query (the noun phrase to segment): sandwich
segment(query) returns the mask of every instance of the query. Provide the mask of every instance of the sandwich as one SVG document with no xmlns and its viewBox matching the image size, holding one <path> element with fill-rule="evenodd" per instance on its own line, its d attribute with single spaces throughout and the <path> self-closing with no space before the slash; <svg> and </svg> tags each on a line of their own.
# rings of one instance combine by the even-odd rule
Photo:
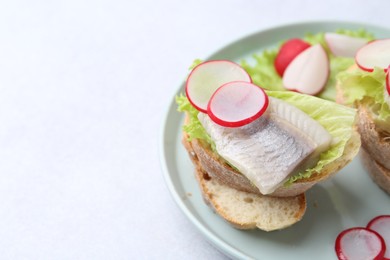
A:
<svg viewBox="0 0 390 260">
<path fill-rule="evenodd" d="M 339 74 L 337 88 L 337 102 L 346 105 L 357 108 L 358 114 L 358 130 L 361 136 L 362 148 L 360 154 L 361 159 L 364 166 L 374 182 L 385 191 L 390 194 L 390 91 L 389 72 L 388 68 L 390 64 L 390 39 L 382 39 L 368 43 L 357 52 L 355 60 L 356 64 L 345 71 Z"/>
<path fill-rule="evenodd" d="M 250 75 L 243 67 L 231 61 L 218 60 L 203 62 L 194 66 L 186 81 L 185 93 L 176 97 L 179 111 L 185 114 L 182 141 L 194 166 L 195 175 L 206 203 L 219 215 L 235 227 L 241 229 L 251 229 L 256 228 L 266 231 L 279 230 L 292 225 L 303 218 L 306 208 L 305 192 L 314 185 L 331 177 L 354 158 L 360 147 L 360 137 L 355 126 L 356 120 L 356 113 L 355 109 L 313 96 L 292 91 L 267 90 L 267 86 L 260 86 L 254 83 Z"/>
</svg>

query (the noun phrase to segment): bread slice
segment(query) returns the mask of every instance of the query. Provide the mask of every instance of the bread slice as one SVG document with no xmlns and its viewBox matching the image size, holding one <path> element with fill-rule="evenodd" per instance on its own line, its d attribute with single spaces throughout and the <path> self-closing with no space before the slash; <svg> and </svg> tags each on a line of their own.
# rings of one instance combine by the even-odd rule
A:
<svg viewBox="0 0 390 260">
<path fill-rule="evenodd" d="M 390 170 L 390 135 L 382 130 L 375 124 L 374 119 L 373 113 L 370 108 L 370 104 L 365 98 L 361 102 L 357 102 L 358 110 L 358 127 L 361 137 L 362 147 L 369 153 L 371 158 L 378 162 L 386 168 Z"/>
<path fill-rule="evenodd" d="M 220 182 L 220 183 L 241 191 L 257 194 L 261 194 L 257 187 L 254 186 L 246 177 L 226 163 L 226 161 L 222 159 L 212 151 L 211 147 L 206 143 L 198 139 L 194 139 L 189 143 L 187 139 L 183 139 L 183 143 L 186 148 L 191 147 L 192 152 L 196 155 L 202 168 L 213 178 Z M 283 185 L 270 195 L 277 197 L 285 197 L 296 196 L 303 193 L 317 183 L 321 181 L 325 180 L 337 172 L 351 161 L 358 153 L 360 146 L 360 137 L 356 129 L 354 130 L 350 139 L 347 143 L 342 156 L 333 162 L 325 166 L 321 172 L 314 174 L 309 178 L 302 179 L 295 182 L 291 185 L 285 186 Z M 188 121 L 189 117 L 186 117 L 186 121 Z"/>
<path fill-rule="evenodd" d="M 192 142 L 188 142 L 188 136 L 184 134 L 183 139 L 183 143 L 186 148 L 195 167 L 195 174 L 205 201 L 214 211 L 234 227 L 240 229 L 253 229 L 257 228 L 266 231 L 270 231 L 283 229 L 292 225 L 301 220 L 306 210 L 306 198 L 304 194 L 293 197 L 283 198 L 279 198 L 255 194 L 238 190 L 221 183 L 207 173 L 203 168 L 197 155 L 192 148 Z"/>
<path fill-rule="evenodd" d="M 381 188 L 385 191 L 390 194 L 390 135 L 375 124 L 374 117 L 374 113 L 371 109 L 372 104 L 370 103 L 368 99 L 363 99 L 362 101 L 356 102 L 358 113 L 358 129 L 361 135 L 362 149 L 360 158 L 361 157 L 362 162 L 373 181 Z"/>
<path fill-rule="evenodd" d="M 360 154 L 361 160 L 363 164 L 373 181 L 381 188 L 385 191 L 390 194 L 390 169 L 385 168 L 385 167 L 373 159 L 367 151 L 363 148 L 362 147 Z"/>
</svg>

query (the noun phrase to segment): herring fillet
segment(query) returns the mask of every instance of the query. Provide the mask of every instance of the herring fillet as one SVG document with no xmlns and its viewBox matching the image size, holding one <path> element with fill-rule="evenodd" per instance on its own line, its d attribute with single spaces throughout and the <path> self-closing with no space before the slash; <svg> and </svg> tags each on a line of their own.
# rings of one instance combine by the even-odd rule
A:
<svg viewBox="0 0 390 260">
<path fill-rule="evenodd" d="M 317 163 L 320 153 L 328 148 L 331 142 L 331 136 L 321 125 L 299 109 L 281 100 L 270 97 L 270 103 L 266 113 L 258 119 L 251 123 L 241 127 L 233 128 L 224 127 L 215 123 L 205 114 L 199 113 L 198 117 L 201 123 L 212 139 L 215 143 L 217 152 L 226 160 L 243 174 L 256 186 L 257 186 L 262 194 L 269 194 L 276 190 L 290 175 L 295 173 L 303 168 L 312 167 Z"/>
</svg>

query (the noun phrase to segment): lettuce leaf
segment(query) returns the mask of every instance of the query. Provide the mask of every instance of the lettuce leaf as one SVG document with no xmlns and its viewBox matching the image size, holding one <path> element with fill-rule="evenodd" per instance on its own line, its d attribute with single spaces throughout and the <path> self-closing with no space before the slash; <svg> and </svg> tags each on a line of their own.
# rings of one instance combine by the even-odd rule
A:
<svg viewBox="0 0 390 260">
<path fill-rule="evenodd" d="M 385 99 L 385 81 L 386 75 L 382 68 L 375 68 L 373 72 L 367 72 L 360 69 L 356 67 L 356 68 L 345 71 L 339 74 L 337 78 L 339 81 L 339 87 L 341 88 L 346 104 L 353 105 L 355 101 L 360 101 L 364 99 L 362 98 L 368 97 L 372 99 L 372 103 L 375 104 L 375 111 L 378 117 L 375 119 L 382 121 L 390 121 L 390 108 L 388 104 Z"/>
<path fill-rule="evenodd" d="M 246 60 L 241 60 L 241 65 L 250 75 L 254 83 L 268 90 L 285 90 L 283 86 L 281 77 L 279 76 L 274 68 L 274 61 L 281 46 L 278 47 L 266 50 L 260 53 L 253 54 L 254 62 L 253 66 L 252 64 Z M 321 44 L 324 48 L 327 51 L 330 63 L 330 73 L 327 84 L 322 92 L 318 94 L 318 97 L 328 100 L 335 101 L 336 93 L 335 85 L 336 83 L 336 77 L 338 73 L 347 69 L 355 63 L 353 58 L 337 57 L 331 54 L 324 38 L 324 33 L 318 33 L 316 34 L 306 34 L 306 36 L 302 39 L 312 45 Z M 374 39 L 373 35 L 362 29 L 353 31 L 351 30 L 343 30 L 341 29 L 336 31 L 338 33 L 354 37 L 364 38 L 368 40 Z"/>
<path fill-rule="evenodd" d="M 320 160 L 314 168 L 305 171 L 291 177 L 287 182 L 287 184 L 292 183 L 300 179 L 309 177 L 316 172 L 320 172 L 323 167 L 342 156 L 346 143 L 350 139 L 355 119 L 356 110 L 332 102 L 308 95 L 305 95 L 288 91 L 267 91 L 267 95 L 281 99 L 299 108 L 322 125 L 332 136 L 334 141 L 329 149 L 320 155 Z M 197 138 L 201 139 L 209 143 L 215 151 L 215 146 L 210 137 L 202 126 L 197 117 L 198 112 L 190 103 L 184 95 L 180 95 L 175 98 L 178 105 L 178 111 L 187 112 L 190 117 L 190 121 L 187 125 L 183 126 L 183 130 L 188 134 L 190 139 Z"/>
<path fill-rule="evenodd" d="M 283 86 L 282 80 L 276 71 L 274 67 L 274 61 L 278 53 L 278 49 L 273 49 L 269 50 L 266 50 L 261 53 L 254 54 L 253 57 L 255 61 L 255 65 L 251 65 L 245 60 L 241 60 L 241 65 L 248 73 L 251 76 L 253 83 L 265 89 L 272 90 L 286 90 Z"/>
<path fill-rule="evenodd" d="M 199 111 L 193 107 L 187 98 L 187 97 L 182 94 L 181 94 L 177 96 L 176 97 L 176 102 L 178 106 L 178 111 L 181 112 L 185 112 L 188 114 L 189 118 L 190 119 L 188 123 L 183 125 L 183 130 L 187 133 L 189 137 L 189 142 L 193 139 L 200 139 L 205 141 L 210 144 L 212 144 L 212 140 L 203 127 L 197 117 Z"/>
</svg>

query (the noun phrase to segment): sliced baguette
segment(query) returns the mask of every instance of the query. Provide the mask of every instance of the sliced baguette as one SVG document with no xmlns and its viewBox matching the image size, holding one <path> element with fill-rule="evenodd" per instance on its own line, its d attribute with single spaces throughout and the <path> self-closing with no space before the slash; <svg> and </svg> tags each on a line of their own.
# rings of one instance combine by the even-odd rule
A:
<svg viewBox="0 0 390 260">
<path fill-rule="evenodd" d="M 390 170 L 390 138 L 389 134 L 380 129 L 375 123 L 373 117 L 373 113 L 370 108 L 370 104 L 365 98 L 361 102 L 357 102 L 358 110 L 358 127 L 361 137 L 362 147 L 369 153 L 371 158 L 378 162 L 386 168 Z"/>
<path fill-rule="evenodd" d="M 362 163 L 366 169 L 373 181 L 381 188 L 385 191 L 390 194 L 390 169 L 385 168 L 385 167 L 373 159 L 367 151 L 363 148 L 362 147 L 360 154 L 360 156 Z"/>
<path fill-rule="evenodd" d="M 222 159 L 216 155 L 208 144 L 197 139 L 194 139 L 190 142 L 184 139 L 183 143 L 186 148 L 191 147 L 192 152 L 196 155 L 202 168 L 213 178 L 217 180 L 221 183 L 229 186 L 235 189 L 256 194 L 261 194 L 259 190 L 243 175 L 229 165 Z M 282 186 L 269 196 L 284 197 L 296 196 L 306 191 L 318 182 L 325 180 L 334 174 L 350 162 L 355 157 L 359 150 L 360 146 L 360 137 L 356 130 L 354 130 L 350 139 L 347 143 L 342 156 L 333 162 L 325 166 L 321 172 L 312 175 L 311 177 L 299 180 L 288 186 Z M 186 122 L 190 119 L 186 116 Z"/>
<path fill-rule="evenodd" d="M 375 124 L 373 112 L 370 108 L 370 103 L 364 98 L 361 102 L 357 102 L 359 123 L 358 124 L 358 128 L 361 135 L 362 144 L 361 157 L 362 162 L 373 181 L 381 188 L 385 191 L 390 194 L 390 136 Z"/>
<path fill-rule="evenodd" d="M 184 134 L 183 139 L 183 143 L 186 148 L 195 167 L 195 174 L 205 201 L 214 211 L 234 227 L 240 229 L 260 229 L 266 231 L 270 231 L 283 229 L 292 225 L 301 220 L 306 210 L 306 198 L 304 193 L 294 197 L 284 198 L 279 198 L 255 194 L 237 190 L 221 183 L 207 173 L 203 168 L 196 153 L 192 148 L 192 142 L 188 142 L 188 136 Z"/>
</svg>

